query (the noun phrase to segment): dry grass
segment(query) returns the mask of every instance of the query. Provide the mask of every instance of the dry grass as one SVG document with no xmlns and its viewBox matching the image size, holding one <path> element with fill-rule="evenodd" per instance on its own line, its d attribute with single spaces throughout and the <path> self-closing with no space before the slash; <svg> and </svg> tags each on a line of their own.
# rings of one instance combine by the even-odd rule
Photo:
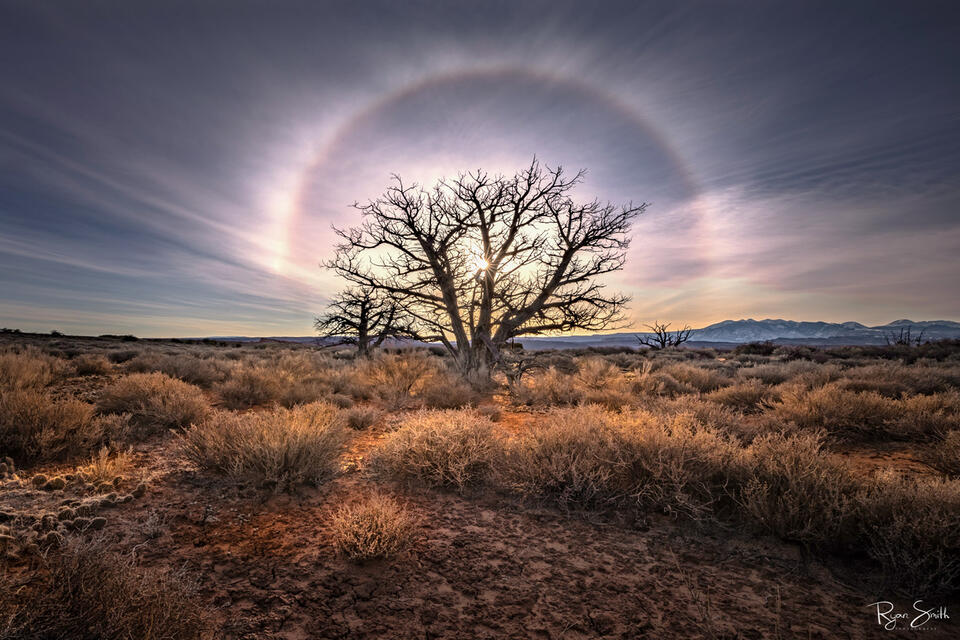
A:
<svg viewBox="0 0 960 640">
<path fill-rule="evenodd" d="M 833 436 L 846 439 L 875 438 L 884 433 L 886 424 L 899 416 L 899 411 L 895 402 L 874 392 L 851 392 L 833 384 L 809 389 L 799 385 L 789 386 L 782 391 L 780 399 L 770 404 L 770 414 L 783 422 L 793 423 L 801 428 L 818 430 L 823 429 Z"/>
<path fill-rule="evenodd" d="M 741 368 L 737 374 L 742 378 L 756 378 L 768 385 L 777 385 L 785 382 L 800 379 L 806 387 L 820 386 L 838 378 L 840 373 L 838 368 L 827 365 L 819 365 L 815 363 L 801 360 L 795 360 L 787 362 L 777 362 L 761 364 L 751 367 Z"/>
<path fill-rule="evenodd" d="M 72 542 L 60 553 L 47 555 L 40 569 L 28 578 L 4 573 L 0 579 L 0 639 L 9 640 L 31 638 L 68 638 L 72 640 L 189 640 L 208 637 L 204 611 L 198 603 L 195 582 L 182 572 L 138 567 L 132 556 L 120 556 L 108 553 L 98 540 L 88 542 Z"/>
<path fill-rule="evenodd" d="M 377 408 L 367 405 L 350 408 L 344 411 L 344 414 L 347 426 L 353 429 L 358 430 L 366 429 L 375 424 L 382 419 L 382 412 Z"/>
<path fill-rule="evenodd" d="M 949 431 L 945 435 L 942 441 L 928 447 L 925 454 L 925 458 L 932 467 L 946 474 L 954 476 L 960 476 L 960 431 Z"/>
<path fill-rule="evenodd" d="M 711 401 L 744 413 L 756 413 L 762 410 L 764 404 L 777 399 L 777 394 L 758 379 L 751 379 L 718 389 L 708 394 L 706 398 Z"/>
<path fill-rule="evenodd" d="M 181 428 L 193 423 L 202 421 L 209 414 L 209 405 L 199 388 L 161 373 L 141 373 L 127 375 L 103 390 L 97 406 L 101 412 L 118 414 L 123 413 L 129 414 L 131 423 L 146 435 L 174 428 Z"/>
<path fill-rule="evenodd" d="M 229 364 L 213 358 L 203 359 L 189 354 L 171 355 L 149 352 L 140 354 L 126 362 L 126 371 L 140 373 L 159 372 L 186 382 L 204 387 L 208 387 L 223 380 L 229 375 L 231 368 Z"/>
<path fill-rule="evenodd" d="M 648 361 L 637 374 L 633 384 L 634 392 L 644 396 L 671 398 L 696 392 L 694 388 L 682 383 L 669 374 L 662 371 L 653 371 L 652 366 Z"/>
<path fill-rule="evenodd" d="M 95 484 L 103 482 L 111 482 L 116 478 L 126 475 L 131 470 L 133 459 L 131 453 L 124 451 L 118 451 L 112 455 L 109 447 L 102 447 L 97 453 L 92 456 L 87 464 L 77 468 L 77 472 L 82 473 L 88 482 Z"/>
<path fill-rule="evenodd" d="M 225 406 L 231 409 L 244 409 L 258 406 L 278 404 L 288 408 L 301 404 L 308 404 L 329 397 L 332 389 L 330 384 L 318 373 L 303 374 L 295 370 L 275 369 L 268 366 L 253 365 L 240 367 L 226 380 L 215 387 Z"/>
<path fill-rule="evenodd" d="M 494 468 L 495 460 L 502 448 L 493 431 L 493 423 L 486 417 L 473 410 L 417 411 L 405 419 L 398 430 L 390 434 L 372 453 L 368 461 L 369 469 L 378 477 L 420 482 L 433 486 L 451 487 L 461 492 L 485 482 Z"/>
<path fill-rule="evenodd" d="M 719 371 L 685 363 L 675 363 L 663 367 L 660 372 L 670 376 L 677 381 L 702 393 L 710 392 L 731 384 L 730 378 Z"/>
<path fill-rule="evenodd" d="M 0 390 L 36 389 L 46 387 L 65 373 L 66 365 L 62 360 L 44 353 L 34 348 L 30 347 L 19 351 L 12 351 L 0 352 Z"/>
<path fill-rule="evenodd" d="M 960 588 L 960 481 L 902 477 L 894 473 L 885 473 L 878 476 L 862 493 L 859 517 L 863 544 L 870 556 L 877 560 L 885 570 L 891 581 L 902 588 L 918 593 L 951 591 Z"/>
<path fill-rule="evenodd" d="M 522 381 L 513 391 L 515 401 L 520 404 L 540 407 L 574 405 L 579 404 L 583 399 L 583 391 L 573 383 L 571 376 L 561 372 L 555 368 L 551 367 L 536 375 L 525 377 Z"/>
<path fill-rule="evenodd" d="M 436 372 L 424 382 L 417 398 L 423 407 L 431 409 L 455 409 L 467 407 L 478 404 L 481 396 L 470 384 L 461 377 L 451 372 Z"/>
<path fill-rule="evenodd" d="M 95 418 L 93 405 L 72 399 L 55 400 L 46 393 L 31 390 L 0 391 L 0 451 L 12 457 L 21 464 L 37 461 L 57 460 L 76 455 L 88 453 L 112 437 L 119 436 L 108 428 L 114 423 Z"/>
<path fill-rule="evenodd" d="M 243 409 L 255 406 L 273 403 L 280 397 L 283 391 L 282 382 L 275 373 L 263 367 L 245 367 L 235 372 L 231 377 L 216 387 L 217 391 L 226 407 L 230 409 Z"/>
<path fill-rule="evenodd" d="M 404 507 L 391 497 L 376 493 L 365 497 L 360 502 L 342 507 L 331 518 L 331 533 L 334 546 L 342 553 L 352 560 L 360 562 L 381 558 L 389 558 L 408 548 L 412 542 L 415 529 L 415 520 Z"/>
<path fill-rule="evenodd" d="M 113 367 L 109 360 L 102 354 L 81 354 L 72 360 L 71 363 L 76 374 L 80 376 L 97 375 L 104 375 L 112 372 Z"/>
<path fill-rule="evenodd" d="M 744 515 L 767 531 L 784 539 L 814 546 L 832 546 L 840 548 L 849 543 L 857 487 L 851 474 L 841 462 L 823 451 L 821 433 L 805 433 L 790 436 L 771 434 L 757 438 L 749 447 L 751 475 L 738 492 L 738 501 Z"/>
<path fill-rule="evenodd" d="M 718 433 L 681 415 L 671 419 L 646 412 L 612 414 L 597 407 L 582 407 L 571 409 L 556 409 L 547 414 L 541 422 L 509 442 L 501 480 L 507 488 L 528 497 L 548 499 L 565 507 L 584 508 L 623 506 L 677 513 L 699 518 L 709 511 L 713 496 L 711 492 L 727 482 L 727 476 L 738 473 L 742 456 L 740 448 Z"/>
<path fill-rule="evenodd" d="M 356 377 L 370 385 L 374 396 L 378 398 L 390 409 L 399 409 L 412 405 L 412 395 L 422 389 L 425 382 L 438 373 L 437 366 L 430 357 L 420 352 L 412 352 L 404 355 L 388 354 L 380 354 L 371 360 L 360 365 L 356 371 Z"/>
<path fill-rule="evenodd" d="M 347 437 L 345 424 L 337 409 L 323 402 L 287 409 L 278 407 L 269 411 L 239 415 L 228 412 L 217 412 L 206 422 L 194 425 L 178 436 L 180 450 L 185 457 L 201 468 L 226 475 L 234 479 L 251 481 L 263 488 L 271 488 L 277 491 L 289 491 L 303 483 L 319 485 L 337 471 L 338 458 Z"/>
</svg>

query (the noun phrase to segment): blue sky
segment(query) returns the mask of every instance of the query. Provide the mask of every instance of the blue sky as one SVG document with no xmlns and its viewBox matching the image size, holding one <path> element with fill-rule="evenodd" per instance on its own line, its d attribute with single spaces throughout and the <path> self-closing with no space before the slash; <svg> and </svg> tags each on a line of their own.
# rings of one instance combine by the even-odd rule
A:
<svg viewBox="0 0 960 640">
<path fill-rule="evenodd" d="M 304 335 L 339 282 L 317 265 L 332 252 L 331 224 L 348 225 L 359 216 L 349 205 L 375 196 L 388 185 L 391 172 L 422 182 L 475 167 L 510 174 L 536 156 L 545 162 L 588 171 L 582 197 L 652 203 L 636 228 L 626 270 L 610 283 L 633 296 L 630 315 L 637 325 L 657 319 L 698 326 L 728 318 L 761 317 L 880 323 L 902 317 L 960 319 L 960 97 L 957 10 L 947 2 L 462 3 L 452 2 L 47 2 L 1 0 L 0 22 L 0 325 L 31 330 L 171 336 L 228 335 Z"/>
</svg>

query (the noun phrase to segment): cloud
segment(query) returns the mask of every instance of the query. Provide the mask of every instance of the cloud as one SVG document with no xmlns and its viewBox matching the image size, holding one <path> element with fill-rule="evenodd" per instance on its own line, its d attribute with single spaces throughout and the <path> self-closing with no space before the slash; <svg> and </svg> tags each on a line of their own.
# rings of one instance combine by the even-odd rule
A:
<svg viewBox="0 0 960 640">
<path fill-rule="evenodd" d="M 511 172 L 531 157 L 591 170 L 581 194 L 616 201 L 652 201 L 649 213 L 638 223 L 627 270 L 610 281 L 634 295 L 637 318 L 668 313 L 693 324 L 742 314 L 804 317 L 813 311 L 845 319 L 887 320 L 882 314 L 960 317 L 950 286 L 960 275 L 956 257 L 960 184 L 960 85 L 947 81 L 960 58 L 947 4 L 916 11 L 892 4 L 780 3 L 773 5 L 583 3 L 455 4 L 368 3 L 360 6 L 289 2 L 282 7 L 238 0 L 228 12 L 214 4 L 19 3 L 0 8 L 0 253 L 1 323 L 39 329 L 59 319 L 77 331 L 99 333 L 104 325 L 146 335 L 222 333 L 309 333 L 311 317 L 339 284 L 316 265 L 332 251 L 330 224 L 357 220 L 348 205 L 382 191 L 392 171 L 420 180 L 475 167 Z"/>
</svg>

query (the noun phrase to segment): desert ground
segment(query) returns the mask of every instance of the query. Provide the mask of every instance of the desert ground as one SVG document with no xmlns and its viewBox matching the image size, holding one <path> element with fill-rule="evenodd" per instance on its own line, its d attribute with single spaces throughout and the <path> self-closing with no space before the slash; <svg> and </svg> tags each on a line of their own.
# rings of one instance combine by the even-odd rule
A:
<svg viewBox="0 0 960 640">
<path fill-rule="evenodd" d="M 837 638 L 916 637 L 911 629 L 883 630 L 872 602 L 889 601 L 906 610 L 918 599 L 960 617 L 960 342 L 942 342 L 915 346 L 813 348 L 752 344 L 725 351 L 703 349 L 519 352 L 511 356 L 526 370 L 472 385 L 461 380 L 439 350 L 407 348 L 356 359 L 351 349 L 291 344 L 163 341 L 1 334 L 0 344 L 0 638 L 757 638 Z M 925 624 L 924 638 L 960 638 L 960 621 L 950 618 Z"/>
</svg>

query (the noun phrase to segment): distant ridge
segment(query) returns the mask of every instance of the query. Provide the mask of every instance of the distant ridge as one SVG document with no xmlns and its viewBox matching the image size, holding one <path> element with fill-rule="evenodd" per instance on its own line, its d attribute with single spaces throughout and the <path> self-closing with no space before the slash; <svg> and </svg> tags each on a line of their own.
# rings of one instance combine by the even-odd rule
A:
<svg viewBox="0 0 960 640">
<path fill-rule="evenodd" d="M 765 341 L 814 345 L 858 345 L 885 344 L 890 335 L 899 335 L 901 330 L 910 330 L 914 338 L 922 333 L 924 341 L 960 337 L 960 322 L 944 320 L 914 321 L 907 319 L 896 320 L 885 325 L 869 326 L 856 322 L 831 323 L 827 322 L 792 321 L 781 319 L 742 319 L 723 321 L 692 331 L 690 346 L 713 344 L 720 346 Z M 637 331 L 596 335 L 519 338 L 515 341 L 528 349 L 557 349 L 595 347 L 638 346 L 636 336 L 645 332 Z M 315 337 L 250 337 L 231 336 L 207 338 L 217 340 L 247 342 L 274 341 L 305 343 L 324 343 Z"/>
</svg>

